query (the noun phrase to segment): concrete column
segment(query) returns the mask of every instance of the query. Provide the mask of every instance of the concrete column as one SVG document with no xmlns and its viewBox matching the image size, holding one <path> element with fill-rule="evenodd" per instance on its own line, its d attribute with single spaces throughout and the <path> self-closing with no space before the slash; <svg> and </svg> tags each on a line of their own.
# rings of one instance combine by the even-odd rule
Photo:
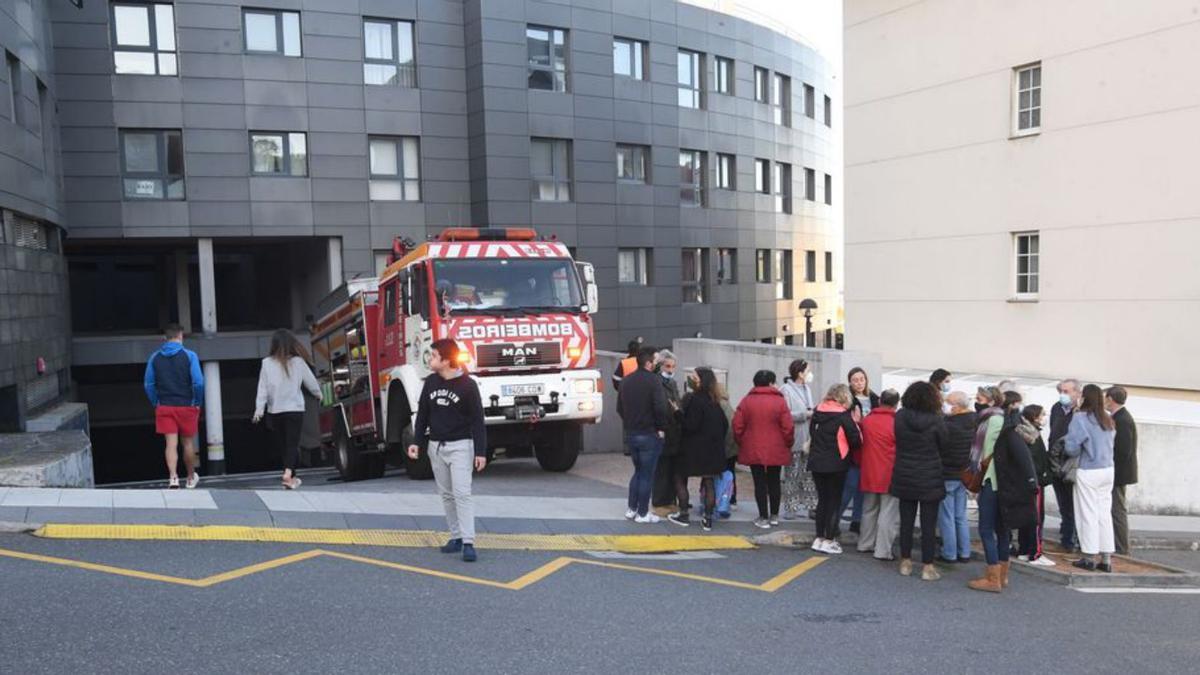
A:
<svg viewBox="0 0 1200 675">
<path fill-rule="evenodd" d="M 192 333 L 190 302 L 190 278 L 188 273 L 189 253 L 185 250 L 176 250 L 175 258 L 176 297 L 178 312 L 178 322 L 183 328 L 185 333 Z"/>
<path fill-rule="evenodd" d="M 208 361 L 202 364 L 205 381 L 205 421 L 207 436 L 207 446 L 206 450 L 207 470 L 210 475 L 219 475 L 225 472 L 223 433 L 223 416 L 221 396 L 220 367 L 218 361 Z M 202 328 L 203 334 L 210 335 L 217 333 L 213 245 L 212 238 L 200 238 L 198 242 L 198 249 Z"/>
<path fill-rule="evenodd" d="M 329 290 L 334 290 L 344 283 L 343 274 L 342 247 L 341 239 L 336 237 L 331 237 L 327 240 L 328 248 Z"/>
</svg>

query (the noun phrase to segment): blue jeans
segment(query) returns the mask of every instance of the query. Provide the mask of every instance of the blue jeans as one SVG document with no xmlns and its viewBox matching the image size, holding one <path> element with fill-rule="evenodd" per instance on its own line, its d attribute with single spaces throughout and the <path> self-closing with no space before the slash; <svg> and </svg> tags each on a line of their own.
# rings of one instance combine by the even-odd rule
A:
<svg viewBox="0 0 1200 675">
<path fill-rule="evenodd" d="M 967 518 L 967 489 L 960 479 L 944 480 L 946 495 L 942 501 L 939 509 L 938 526 L 942 539 L 942 556 L 949 560 L 970 558 L 970 536 Z"/>
<path fill-rule="evenodd" d="M 626 441 L 634 467 L 634 473 L 630 480 L 628 498 L 628 508 L 636 512 L 638 516 L 645 516 L 648 512 L 655 470 L 662 448 L 662 440 L 655 434 L 634 433 L 626 435 Z"/>
<path fill-rule="evenodd" d="M 859 491 L 860 469 L 857 465 L 851 464 L 846 476 L 846 480 L 841 497 L 841 504 L 838 513 L 839 519 L 853 499 L 853 507 L 851 521 L 856 523 L 861 522 L 863 509 L 863 493 Z"/>
<path fill-rule="evenodd" d="M 1009 560 L 1011 540 L 1009 529 L 1004 522 L 998 503 L 998 496 L 989 482 L 985 482 L 984 486 L 978 497 L 979 523 L 979 532 L 983 545 L 987 564 L 992 565 Z"/>
</svg>

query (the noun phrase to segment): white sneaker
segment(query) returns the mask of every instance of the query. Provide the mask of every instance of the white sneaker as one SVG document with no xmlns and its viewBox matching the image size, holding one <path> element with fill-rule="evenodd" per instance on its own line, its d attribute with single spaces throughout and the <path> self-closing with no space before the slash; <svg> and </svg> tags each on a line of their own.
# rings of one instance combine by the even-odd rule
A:
<svg viewBox="0 0 1200 675">
<path fill-rule="evenodd" d="M 753 525 L 761 529 L 770 529 L 770 524 L 768 519 L 762 518 L 758 518 L 753 521 Z"/>
<path fill-rule="evenodd" d="M 645 516 L 639 516 L 635 517 L 634 522 L 641 524 L 652 524 L 661 522 L 661 518 L 652 512 L 648 512 Z"/>
<path fill-rule="evenodd" d="M 1017 559 L 1022 562 L 1030 562 L 1029 556 L 1027 555 L 1021 554 L 1023 555 L 1019 555 Z"/>
<path fill-rule="evenodd" d="M 1048 567 L 1056 566 L 1056 563 L 1051 559 L 1045 556 L 1041 556 L 1029 562 L 1032 565 Z"/>
<path fill-rule="evenodd" d="M 176 476 L 171 476 L 169 480 L 168 489 L 177 489 L 180 487 L 179 478 Z"/>
<path fill-rule="evenodd" d="M 836 555 L 842 554 L 843 550 L 838 542 L 833 540 L 826 540 L 823 550 L 826 553 Z"/>
<path fill-rule="evenodd" d="M 825 540 L 821 538 L 815 538 L 810 548 L 814 551 L 821 552 L 824 546 Z"/>
<path fill-rule="evenodd" d="M 636 511 L 632 509 L 628 509 L 625 513 L 624 517 L 628 520 L 634 520 L 637 516 Z"/>
<path fill-rule="evenodd" d="M 200 481 L 200 476 L 198 472 L 193 474 L 186 480 L 186 489 L 195 489 Z"/>
</svg>

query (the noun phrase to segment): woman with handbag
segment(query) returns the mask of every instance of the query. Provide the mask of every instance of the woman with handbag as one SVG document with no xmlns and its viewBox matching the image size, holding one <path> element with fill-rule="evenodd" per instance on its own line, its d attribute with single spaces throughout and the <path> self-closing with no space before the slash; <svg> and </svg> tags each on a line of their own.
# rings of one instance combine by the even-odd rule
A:
<svg viewBox="0 0 1200 675">
<path fill-rule="evenodd" d="M 964 481 L 970 491 L 978 494 L 979 534 L 984 550 L 987 567 L 984 575 L 967 583 L 970 588 L 983 591 L 1000 592 L 1009 561 L 1010 547 L 1010 531 L 1003 521 L 998 501 L 998 481 L 992 459 L 996 444 L 1004 425 L 1004 406 L 1005 396 L 997 387 L 990 387 L 986 390 L 989 407 L 979 412 L 979 420 L 971 450 L 971 465 L 964 474 Z"/>
<path fill-rule="evenodd" d="M 1115 539 L 1111 513 L 1114 470 L 1115 423 L 1105 408 L 1103 392 L 1097 385 L 1089 384 L 1083 388 L 1081 404 L 1071 420 L 1065 440 L 1065 451 L 1068 456 L 1080 458 L 1075 472 L 1074 505 L 1076 532 L 1082 557 L 1072 563 L 1075 567 L 1090 571 L 1112 572 L 1111 556 L 1115 549 Z"/>
<path fill-rule="evenodd" d="M 699 477 L 701 481 L 700 493 L 703 504 L 702 526 L 705 531 L 711 531 L 716 503 L 715 477 L 725 470 L 726 434 L 729 426 L 720 405 L 715 374 L 708 367 L 696 368 L 695 389 L 683 397 L 680 449 L 675 477 L 679 512 L 669 515 L 669 521 L 685 526 L 689 524 L 688 504 L 689 500 L 688 477 Z"/>
<path fill-rule="evenodd" d="M 262 360 L 256 398 L 256 406 L 252 421 L 257 423 L 265 418 L 275 444 L 282 458 L 283 468 L 282 486 L 286 489 L 297 489 L 302 480 L 295 475 L 299 459 L 299 443 L 305 408 L 303 389 L 320 399 L 321 395 L 320 387 L 308 364 L 307 352 L 290 330 L 278 329 L 272 336 L 268 356 Z"/>
<path fill-rule="evenodd" d="M 1017 429 L 1023 440 L 1028 444 L 1038 486 L 1035 502 L 1037 517 L 1035 522 L 1019 529 L 1019 560 L 1038 566 L 1055 566 L 1054 560 L 1043 555 L 1043 534 L 1045 494 L 1045 487 L 1052 483 L 1053 476 L 1049 454 L 1041 434 L 1046 422 L 1045 410 L 1041 405 L 1031 404 L 1025 406 L 1022 411 L 1022 419 Z"/>
</svg>

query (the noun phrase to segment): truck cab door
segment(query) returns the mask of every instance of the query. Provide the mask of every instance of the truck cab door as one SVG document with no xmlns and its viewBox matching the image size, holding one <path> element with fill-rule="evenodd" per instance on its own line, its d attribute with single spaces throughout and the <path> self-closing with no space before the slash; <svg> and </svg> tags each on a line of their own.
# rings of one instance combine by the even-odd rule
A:
<svg viewBox="0 0 1200 675">
<path fill-rule="evenodd" d="M 405 359 L 403 324 L 401 317 L 401 278 L 396 276 L 386 282 L 380 290 L 382 298 L 380 330 L 380 344 L 378 348 L 380 373 L 389 372 L 395 367 L 403 363 Z"/>
<path fill-rule="evenodd" d="M 405 349 L 405 361 L 416 368 L 422 378 L 429 372 L 429 351 L 432 338 L 430 327 L 429 288 L 427 281 L 425 264 L 418 263 L 405 270 L 402 279 L 404 286 L 402 293 L 404 304 L 403 332 Z"/>
</svg>

